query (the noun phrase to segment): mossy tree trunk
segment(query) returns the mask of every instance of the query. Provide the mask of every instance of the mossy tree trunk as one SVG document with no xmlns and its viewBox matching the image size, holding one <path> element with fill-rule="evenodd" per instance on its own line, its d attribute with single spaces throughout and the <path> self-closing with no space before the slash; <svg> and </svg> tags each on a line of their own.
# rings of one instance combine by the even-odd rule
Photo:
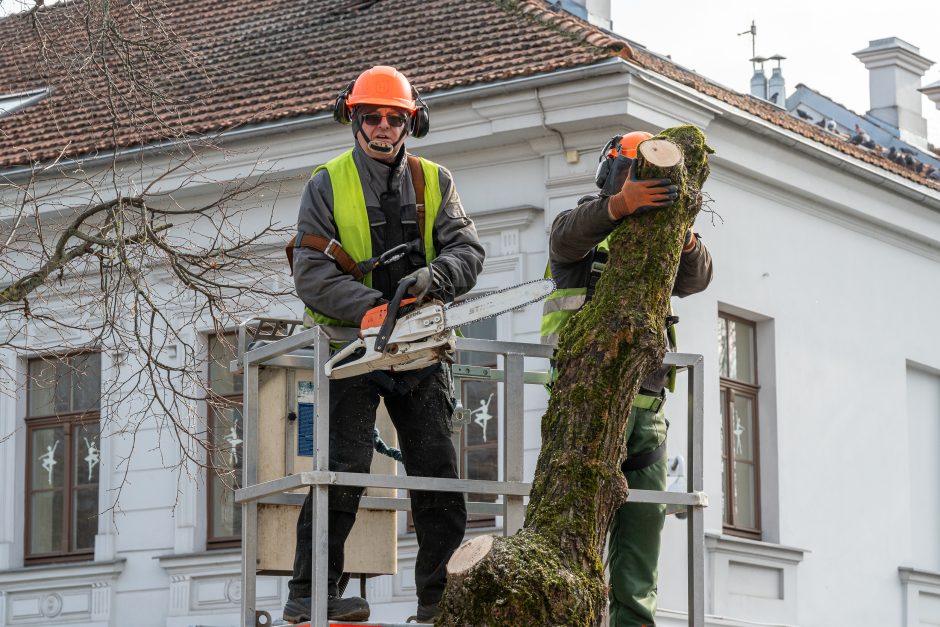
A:
<svg viewBox="0 0 940 627">
<path fill-rule="evenodd" d="M 701 188 L 708 174 L 707 153 L 704 135 L 695 126 L 669 128 L 656 138 L 669 140 L 681 149 L 682 158 L 676 167 L 665 169 L 652 166 L 641 150 L 637 165 L 640 178 L 670 177 L 680 190 L 674 207 L 626 219 L 611 234 L 609 260 L 592 300 L 571 320 L 561 334 L 556 360 L 559 373 L 542 426 L 542 445 L 523 529 L 510 538 L 478 539 L 461 547 L 448 566 L 449 580 L 437 625 L 454 627 L 589 626 L 599 625 L 608 604 L 602 557 L 606 534 L 614 512 L 626 500 L 628 489 L 619 467 L 626 454 L 623 435 L 632 403 L 642 380 L 662 363 L 665 352 L 664 326 L 685 235 L 702 206 Z"/>
</svg>

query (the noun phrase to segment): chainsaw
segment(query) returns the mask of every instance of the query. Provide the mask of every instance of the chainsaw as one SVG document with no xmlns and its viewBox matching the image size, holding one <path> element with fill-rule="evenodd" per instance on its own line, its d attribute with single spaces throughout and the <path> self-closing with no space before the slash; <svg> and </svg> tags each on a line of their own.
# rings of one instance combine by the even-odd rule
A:
<svg viewBox="0 0 940 627">
<path fill-rule="evenodd" d="M 498 315 L 543 299 L 554 291 L 556 285 L 552 279 L 542 279 L 528 282 L 456 303 L 445 304 L 435 299 L 420 304 L 413 298 L 403 298 L 416 279 L 407 276 L 399 284 L 391 301 L 367 311 L 361 323 L 359 337 L 343 347 L 331 357 L 324 367 L 325 375 L 332 379 L 342 379 L 378 370 L 395 372 L 421 369 L 442 361 L 455 351 L 455 328 Z"/>
</svg>

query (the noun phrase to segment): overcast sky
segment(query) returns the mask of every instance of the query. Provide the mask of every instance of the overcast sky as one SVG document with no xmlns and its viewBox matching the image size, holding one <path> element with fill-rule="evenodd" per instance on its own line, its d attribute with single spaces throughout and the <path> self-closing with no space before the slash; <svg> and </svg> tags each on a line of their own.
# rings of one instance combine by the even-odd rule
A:
<svg viewBox="0 0 940 627">
<path fill-rule="evenodd" d="M 767 57 L 777 54 L 787 57 L 781 65 L 789 96 L 800 82 L 862 115 L 869 110 L 868 72 L 853 53 L 867 47 L 870 40 L 896 36 L 920 48 L 920 54 L 937 63 L 926 71 L 922 84 L 926 86 L 940 80 L 940 0 L 899 0 L 878 4 L 844 0 L 788 0 L 784 1 L 752 0 L 673 0 L 667 3 L 648 0 L 611 0 L 613 30 L 658 53 L 671 56 L 674 61 L 734 90 L 748 92 L 751 75 L 751 36 L 736 34 L 750 29 L 752 19 L 757 25 L 757 55 Z M 923 97 L 923 113 L 928 122 L 928 137 L 934 146 L 940 146 L 940 114 L 933 102 Z M 773 64 L 766 64 L 768 77 Z"/>
</svg>

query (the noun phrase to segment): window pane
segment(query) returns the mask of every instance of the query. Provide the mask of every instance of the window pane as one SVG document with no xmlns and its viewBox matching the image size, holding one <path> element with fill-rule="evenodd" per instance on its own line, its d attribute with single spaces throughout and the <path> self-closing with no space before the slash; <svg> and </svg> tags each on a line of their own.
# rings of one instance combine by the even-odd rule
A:
<svg viewBox="0 0 940 627">
<path fill-rule="evenodd" d="M 65 446 L 64 429 L 60 427 L 37 429 L 32 431 L 32 459 L 30 463 L 32 468 L 31 475 L 31 489 L 35 490 L 62 487 L 64 482 Z"/>
<path fill-rule="evenodd" d="M 213 393 L 222 396 L 237 394 L 241 394 L 243 389 L 243 377 L 229 372 L 229 363 L 236 357 L 236 347 L 237 339 L 235 334 L 228 334 L 223 337 L 213 336 L 209 338 L 209 352 L 210 356 L 209 367 L 209 386 Z"/>
<path fill-rule="evenodd" d="M 497 480 L 498 474 L 499 404 L 498 385 L 493 381 L 459 380 L 462 406 L 470 413 L 469 421 L 463 428 L 461 443 L 461 478 L 472 479 Z M 463 326 L 461 330 L 465 337 L 495 340 L 497 336 L 497 319 L 491 318 Z M 493 368 L 498 367 L 497 356 L 491 353 L 461 351 L 456 360 L 461 364 Z M 468 499 L 473 501 L 496 502 L 496 495 L 468 494 Z M 471 521 L 492 521 L 492 515 L 475 515 L 470 517 Z"/>
<path fill-rule="evenodd" d="M 470 422 L 464 427 L 465 431 L 464 441 L 467 446 L 471 446 L 496 442 L 498 438 L 498 421 L 499 405 L 496 392 L 497 388 L 496 382 L 481 381 L 463 381 L 462 386 L 462 402 L 464 406 L 470 413 Z"/>
<path fill-rule="evenodd" d="M 729 371 L 728 377 L 747 383 L 756 384 L 756 379 L 754 359 L 754 329 L 751 325 L 738 321 L 728 320 Z"/>
<path fill-rule="evenodd" d="M 728 333 L 727 320 L 719 316 L 718 323 L 719 364 L 720 377 L 729 377 Z"/>
<path fill-rule="evenodd" d="M 734 457 L 739 460 L 753 461 L 753 443 L 754 439 L 753 426 L 753 399 L 736 393 L 734 398 L 732 434 L 734 452 Z"/>
<path fill-rule="evenodd" d="M 241 407 L 232 406 L 225 408 L 212 409 L 213 419 L 212 442 L 216 449 L 213 453 L 213 463 L 218 470 L 212 472 L 212 537 L 228 537 L 240 535 L 240 524 L 241 508 L 234 503 L 234 490 L 240 486 L 242 462 L 242 422 Z"/>
<path fill-rule="evenodd" d="M 734 500 L 735 508 L 735 526 L 741 528 L 756 529 L 755 504 L 755 488 L 754 465 L 744 463 L 735 463 L 735 484 L 734 488 L 735 496 Z"/>
<path fill-rule="evenodd" d="M 58 362 L 56 366 L 56 379 L 54 389 L 54 413 L 59 414 L 71 413 L 71 405 L 72 370 L 68 360 L 64 359 Z"/>
<path fill-rule="evenodd" d="M 97 410 L 100 403 L 101 373 L 99 352 L 67 357 L 31 360 L 29 366 L 29 416 L 43 416 L 70 413 L 85 410 Z"/>
<path fill-rule="evenodd" d="M 720 393 L 720 402 L 719 406 L 722 448 L 722 489 L 724 493 L 724 501 L 723 515 L 725 524 L 731 524 L 732 518 L 731 514 L 732 500 L 732 494 L 728 493 L 730 470 L 730 459 L 727 442 L 727 428 L 725 418 L 725 410 L 728 400 L 728 392 L 723 389 Z"/>
<path fill-rule="evenodd" d="M 63 520 L 63 491 L 57 490 L 36 493 L 32 494 L 30 508 L 30 553 L 35 554 L 65 551 L 62 532 Z"/>
<path fill-rule="evenodd" d="M 29 403 L 28 416 L 40 416 L 53 415 L 55 411 L 54 393 L 55 389 L 55 377 L 56 371 L 55 362 L 50 362 L 40 359 L 34 359 L 29 361 L 29 380 L 28 385 Z"/>
<path fill-rule="evenodd" d="M 73 550 L 93 549 L 95 536 L 97 531 L 98 513 L 98 493 L 97 486 L 75 489 L 74 494 L 75 512 L 72 522 L 72 534 Z"/>
<path fill-rule="evenodd" d="M 217 472 L 213 472 L 213 504 L 213 514 L 211 524 L 211 538 L 226 538 L 240 535 L 241 527 L 241 508 L 234 503 L 233 476 L 220 477 Z"/>
<path fill-rule="evenodd" d="M 83 425 L 74 425 L 72 431 L 73 453 L 73 481 L 76 486 L 93 484 L 97 486 L 99 473 L 100 452 L 98 432 L 99 428 L 97 423 Z"/>
<path fill-rule="evenodd" d="M 498 480 L 498 464 L 497 460 L 498 450 L 496 447 L 475 448 L 466 451 L 466 479 Z M 476 501 L 493 502 L 497 499 L 495 495 L 472 494 L 468 494 L 468 500 Z"/>
<path fill-rule="evenodd" d="M 97 410 L 100 404 L 101 386 L 101 376 L 100 353 L 88 353 L 71 358 L 72 404 L 69 410 L 76 412 L 84 410 Z"/>
<path fill-rule="evenodd" d="M 497 340 L 497 324 L 496 317 L 482 320 L 460 327 L 460 330 L 465 337 L 471 338 Z M 497 367 L 496 355 L 491 353 L 487 353 L 463 351 L 459 353 L 458 363 L 469 365 L 492 367 Z"/>
</svg>

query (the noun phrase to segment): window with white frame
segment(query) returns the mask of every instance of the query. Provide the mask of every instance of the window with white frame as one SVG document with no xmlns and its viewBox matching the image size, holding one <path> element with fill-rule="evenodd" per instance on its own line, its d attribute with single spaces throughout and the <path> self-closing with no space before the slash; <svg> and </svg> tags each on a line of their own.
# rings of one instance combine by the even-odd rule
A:
<svg viewBox="0 0 940 627">
<path fill-rule="evenodd" d="M 229 371 L 229 362 L 236 357 L 236 334 L 211 335 L 208 342 L 209 354 L 207 397 L 207 423 L 211 454 L 209 462 L 207 548 L 223 548 L 240 545 L 241 509 L 234 501 L 234 491 L 240 487 L 242 471 L 243 439 L 242 422 L 243 378 Z"/>
<path fill-rule="evenodd" d="M 25 562 L 29 564 L 92 559 L 99 511 L 100 440 L 99 435 L 101 384 L 100 353 L 88 352 L 79 354 L 29 359 L 28 364 L 26 431 L 26 473 Z"/>
<path fill-rule="evenodd" d="M 721 312 L 718 321 L 719 361 L 720 375 L 720 409 L 723 448 L 722 481 L 724 502 L 723 525 L 725 533 L 757 539 L 761 539 L 760 449 L 758 407 L 758 397 L 760 389 L 758 384 L 756 323 Z"/>
</svg>

